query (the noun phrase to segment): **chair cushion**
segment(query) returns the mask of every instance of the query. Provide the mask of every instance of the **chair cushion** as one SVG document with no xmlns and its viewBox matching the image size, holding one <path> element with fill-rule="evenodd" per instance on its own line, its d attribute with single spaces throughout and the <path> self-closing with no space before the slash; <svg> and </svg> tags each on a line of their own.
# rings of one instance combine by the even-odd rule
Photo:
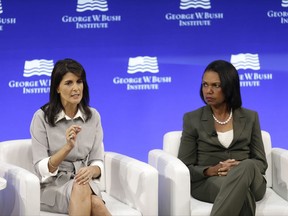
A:
<svg viewBox="0 0 288 216">
<path fill-rule="evenodd" d="M 263 199 L 257 202 L 256 203 L 256 216 L 286 216 L 288 215 L 288 210 L 287 201 L 286 201 L 274 192 L 271 188 L 267 188 L 266 194 L 265 195 Z M 195 199 L 191 197 L 191 203 L 190 201 L 191 207 L 191 215 L 196 216 L 209 216 L 212 208 L 213 204 L 200 201 Z"/>
<path fill-rule="evenodd" d="M 129 215 L 138 216 L 142 216 L 141 212 L 127 205 L 126 205 L 120 201 L 107 194 L 106 192 L 102 192 L 102 197 L 105 202 L 106 200 L 106 205 L 108 209 L 113 216 L 125 216 Z"/>
<path fill-rule="evenodd" d="M 256 211 L 256 216 L 258 215 L 265 216 L 287 216 L 288 214 L 288 208 L 287 201 L 285 200 L 281 197 L 274 191 L 270 188 L 267 188 L 266 194 L 265 194 L 264 198 L 256 203 L 257 206 Z"/>
<path fill-rule="evenodd" d="M 213 204 L 205 202 L 200 201 L 192 197 L 191 198 L 190 207 L 191 211 L 191 215 L 196 216 L 209 216 L 212 208 Z"/>
</svg>

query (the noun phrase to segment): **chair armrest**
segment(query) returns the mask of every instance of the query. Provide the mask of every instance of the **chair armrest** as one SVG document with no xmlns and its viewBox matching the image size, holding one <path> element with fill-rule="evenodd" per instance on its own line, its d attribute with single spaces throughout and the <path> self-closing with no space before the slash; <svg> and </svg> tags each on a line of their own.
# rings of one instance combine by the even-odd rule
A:
<svg viewBox="0 0 288 216">
<path fill-rule="evenodd" d="M 272 184 L 273 190 L 283 198 L 288 201 L 288 168 L 287 170 L 288 164 L 288 150 L 281 148 L 272 148 Z"/>
<path fill-rule="evenodd" d="M 180 160 L 176 157 L 162 150 L 158 149 L 154 149 L 149 152 L 149 156 L 148 160 L 149 164 L 156 168 L 158 170 L 159 178 L 159 215 L 190 215 L 190 202 L 191 198 L 190 191 L 190 176 L 189 171 L 186 165 Z"/>
<path fill-rule="evenodd" d="M 106 192 L 110 195 L 124 203 L 125 203 L 141 212 L 143 216 L 158 215 L 158 174 L 157 170 L 148 164 L 127 156 L 121 154 L 110 152 L 105 152 L 105 157 L 104 162 L 105 164 Z"/>
<path fill-rule="evenodd" d="M 0 161 L 0 176 L 7 180 L 7 187 L 0 191 L 0 209 L 1 215 L 40 215 L 40 185 L 38 177 L 34 174 L 23 168 Z"/>
</svg>

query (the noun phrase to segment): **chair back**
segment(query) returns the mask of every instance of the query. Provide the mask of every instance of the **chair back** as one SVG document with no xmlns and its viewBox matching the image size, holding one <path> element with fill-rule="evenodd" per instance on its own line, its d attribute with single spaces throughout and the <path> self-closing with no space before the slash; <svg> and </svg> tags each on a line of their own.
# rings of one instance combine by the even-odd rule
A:
<svg viewBox="0 0 288 216">
<path fill-rule="evenodd" d="M 18 166 L 23 168 L 35 174 L 34 169 L 32 162 L 32 156 L 31 139 L 17 139 L 19 140 L 14 140 L 4 141 L 0 143 L 0 160 L 4 162 Z"/>
<path fill-rule="evenodd" d="M 182 131 L 171 131 L 164 134 L 163 141 L 163 150 L 168 153 L 169 153 L 176 157 L 178 156 L 179 147 L 182 134 Z M 272 187 L 272 168 L 271 170 L 272 164 L 271 157 L 272 147 L 271 138 L 270 134 L 266 131 L 262 130 L 261 132 L 267 161 L 268 165 L 268 170 L 267 168 L 266 173 L 267 187 Z"/>
<path fill-rule="evenodd" d="M 182 133 L 182 131 L 172 131 L 170 132 L 166 132 L 168 133 L 164 134 L 163 141 L 163 150 L 166 152 L 171 154 L 176 157 L 178 156 L 178 152 L 179 150 L 180 144 Z"/>
</svg>

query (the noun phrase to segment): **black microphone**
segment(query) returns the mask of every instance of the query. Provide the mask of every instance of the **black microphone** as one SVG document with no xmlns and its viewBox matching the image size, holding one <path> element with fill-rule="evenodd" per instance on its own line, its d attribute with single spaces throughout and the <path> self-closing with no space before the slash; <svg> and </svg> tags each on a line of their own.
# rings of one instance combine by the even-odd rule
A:
<svg viewBox="0 0 288 216">
<path fill-rule="evenodd" d="M 218 135 L 216 131 L 213 131 L 211 135 L 213 137 L 217 137 Z"/>
</svg>

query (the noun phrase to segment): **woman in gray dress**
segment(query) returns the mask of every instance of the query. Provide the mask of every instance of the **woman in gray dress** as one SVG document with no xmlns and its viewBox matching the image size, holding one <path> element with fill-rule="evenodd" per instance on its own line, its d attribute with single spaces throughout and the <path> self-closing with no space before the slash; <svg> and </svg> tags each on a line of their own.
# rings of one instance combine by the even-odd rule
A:
<svg viewBox="0 0 288 216">
<path fill-rule="evenodd" d="M 74 60 L 70 59 L 65 59 L 56 62 L 51 76 L 50 97 L 49 102 L 35 112 L 31 124 L 30 129 L 32 140 L 33 163 L 41 183 L 41 210 L 60 213 L 65 213 L 71 215 L 111 215 L 107 209 L 102 199 L 100 190 L 95 180 L 101 177 L 101 170 L 103 170 L 104 147 L 102 143 L 103 135 L 100 116 L 98 112 L 93 108 L 89 107 L 89 89 L 87 84 L 85 71 L 81 64 Z"/>
</svg>

